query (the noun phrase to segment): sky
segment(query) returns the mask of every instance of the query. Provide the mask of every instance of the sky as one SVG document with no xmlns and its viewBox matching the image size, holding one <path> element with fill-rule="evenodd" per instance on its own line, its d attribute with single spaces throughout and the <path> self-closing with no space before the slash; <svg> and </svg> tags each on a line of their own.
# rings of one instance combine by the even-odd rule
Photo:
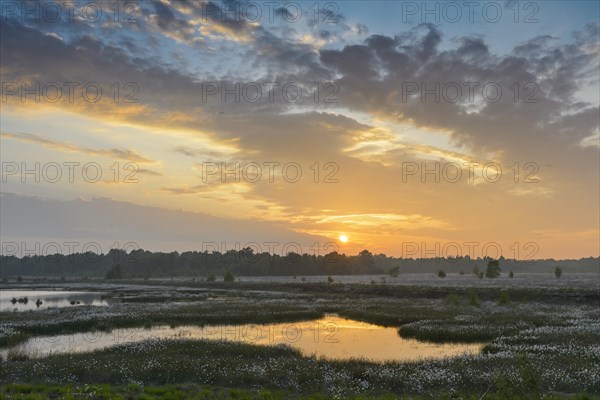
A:
<svg viewBox="0 0 600 400">
<path fill-rule="evenodd" d="M 34 253 L 141 248 L 156 251 L 216 250 L 250 247 L 258 251 L 356 254 L 363 249 L 398 257 L 488 256 L 524 259 L 597 257 L 600 253 L 600 141 L 599 137 L 600 73 L 599 3 L 595 1 L 487 1 L 479 2 L 339 1 L 335 2 L 142 0 L 138 1 L 0 1 L 1 158 L 2 176 L 0 200 L 2 253 L 21 255 Z"/>
</svg>

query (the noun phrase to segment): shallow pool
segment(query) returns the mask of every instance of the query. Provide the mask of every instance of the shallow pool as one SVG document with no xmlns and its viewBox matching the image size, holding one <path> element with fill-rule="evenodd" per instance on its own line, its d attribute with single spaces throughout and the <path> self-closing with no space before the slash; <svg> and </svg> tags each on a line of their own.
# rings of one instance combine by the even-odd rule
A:
<svg viewBox="0 0 600 400">
<path fill-rule="evenodd" d="M 484 344 L 437 344 L 399 337 L 397 328 L 389 328 L 339 317 L 335 315 L 329 315 L 317 320 L 291 323 L 203 326 L 194 326 L 138 328 L 118 329 L 108 332 L 95 332 L 32 338 L 12 349 L 27 353 L 31 357 L 41 357 L 53 353 L 88 352 L 118 344 L 136 342 L 152 338 L 173 339 L 197 339 L 224 340 L 263 345 L 271 345 L 286 344 L 301 351 L 302 355 L 338 359 L 363 358 L 375 361 L 410 361 L 422 359 L 435 359 L 451 357 L 466 354 L 478 354 L 481 350 Z M 0 354 L 5 358 L 9 349 L 1 349 Z"/>
<path fill-rule="evenodd" d="M 21 311 L 46 309 L 50 307 L 60 308 L 65 307 L 71 307 L 81 305 L 104 306 L 108 305 L 109 301 L 102 298 L 103 293 L 97 292 L 70 291 L 32 290 L 6 290 L 4 289 L 0 291 L 0 311 Z"/>
</svg>

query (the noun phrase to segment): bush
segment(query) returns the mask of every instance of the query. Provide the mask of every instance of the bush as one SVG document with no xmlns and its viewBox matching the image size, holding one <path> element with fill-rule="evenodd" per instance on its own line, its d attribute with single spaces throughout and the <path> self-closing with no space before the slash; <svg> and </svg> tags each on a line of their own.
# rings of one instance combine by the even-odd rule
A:
<svg viewBox="0 0 600 400">
<path fill-rule="evenodd" d="M 556 278 L 560 278 L 562 274 L 562 270 L 560 266 L 559 268 L 558 265 L 555 269 L 554 273 Z"/>
<path fill-rule="evenodd" d="M 216 278 L 213 274 L 209 274 L 206 278 L 206 282 L 213 282 L 217 279 Z"/>
<path fill-rule="evenodd" d="M 224 275 L 224 282 L 225 282 L 229 283 L 234 282 L 235 279 L 233 274 L 229 271 Z"/>
<path fill-rule="evenodd" d="M 330 276 L 328 276 L 327 281 L 329 284 L 333 283 L 334 281 L 332 277 Z"/>
<path fill-rule="evenodd" d="M 437 277 L 444 278 L 446 277 L 446 273 L 442 270 L 440 270 L 437 275 L 439 276 Z"/>
<path fill-rule="evenodd" d="M 480 304 L 479 297 L 478 299 L 477 293 L 474 289 L 470 289 L 468 292 L 469 304 L 472 306 L 476 306 L 477 308 Z"/>
<path fill-rule="evenodd" d="M 512 270 L 511 270 L 509 274 L 509 278 L 512 278 L 510 279 L 514 278 L 514 274 Z"/>
<path fill-rule="evenodd" d="M 498 304 L 503 305 L 505 305 L 509 303 L 509 300 L 507 292 L 501 292 L 498 302 Z"/>
<path fill-rule="evenodd" d="M 499 265 L 499 261 L 497 260 L 489 260 L 488 262 L 486 271 L 485 276 L 488 278 L 495 278 L 500 276 L 501 269 Z"/>
</svg>

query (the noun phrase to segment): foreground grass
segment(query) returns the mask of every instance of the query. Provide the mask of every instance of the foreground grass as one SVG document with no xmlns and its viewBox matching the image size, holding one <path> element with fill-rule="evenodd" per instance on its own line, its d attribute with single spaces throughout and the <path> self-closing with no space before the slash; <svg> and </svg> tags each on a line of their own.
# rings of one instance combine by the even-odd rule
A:
<svg viewBox="0 0 600 400">
<path fill-rule="evenodd" d="M 335 361 L 304 357 L 289 347 L 268 347 L 222 342 L 183 340 L 153 340 L 118 346 L 85 354 L 54 355 L 36 360 L 17 353 L 0 362 L 0 396 L 7 398 L 50 398 L 50 392 L 40 393 L 49 384 L 61 385 L 56 398 L 83 398 L 77 391 L 101 384 L 107 395 L 86 398 L 154 398 L 145 389 L 164 391 L 158 398 L 380 398 L 445 398 L 484 399 L 587 398 L 600 394 L 600 314 L 597 299 L 591 292 L 584 295 L 568 289 L 520 291 L 443 288 L 425 288 L 314 284 L 282 285 L 252 286 L 253 290 L 235 284 L 215 294 L 196 289 L 165 288 L 163 293 L 131 289 L 126 293 L 115 291 L 112 296 L 129 300 L 109 307 L 79 307 L 19 313 L 0 313 L 0 345 L 22 341 L 33 335 L 49 335 L 130 327 L 287 322 L 317 318 L 329 311 L 357 320 L 399 328 L 400 336 L 435 342 L 487 342 L 482 355 L 432 361 L 377 364 L 363 360 Z M 19 386 L 31 392 L 21 394 Z M 134 386 L 138 392 L 127 393 Z"/>
<path fill-rule="evenodd" d="M 89 353 L 54 355 L 42 359 L 13 361 L 0 364 L 0 383 L 25 382 L 29 384 L 44 384 L 50 382 L 64 384 L 96 384 L 154 386 L 194 383 L 227 387 L 254 389 L 267 388 L 272 391 L 282 391 L 306 396 L 318 394 L 336 398 L 347 398 L 353 396 L 374 396 L 390 394 L 417 395 L 445 393 L 477 396 L 487 392 L 508 398 L 529 395 L 584 392 L 588 394 L 600 394 L 600 360 L 597 354 L 542 353 L 508 351 L 447 359 L 405 363 L 391 362 L 381 364 L 360 360 L 336 361 L 301 356 L 300 352 L 285 346 L 261 346 L 228 342 L 192 340 L 153 340 L 120 345 Z"/>
<path fill-rule="evenodd" d="M 297 395 L 282 391 L 271 391 L 267 389 L 250 390 L 246 389 L 233 389 L 204 385 L 200 386 L 193 384 L 184 385 L 150 386 L 143 387 L 133 384 L 125 386 L 97 385 L 85 385 L 81 386 L 65 385 L 45 385 L 11 384 L 9 385 L 0 385 L 0 399 L 44 400 L 49 399 L 77 399 L 82 398 L 128 400 L 153 400 L 157 399 L 178 400 L 202 400 L 206 399 L 223 400 L 235 399 L 242 400 L 281 400 L 286 399 L 309 400 L 320 400 L 329 398 L 321 394 L 315 394 L 307 396 Z M 544 398 L 548 400 L 570 399 L 575 400 L 598 400 L 600 397 L 582 394 L 571 396 L 552 394 Z M 439 399 L 479 399 L 479 397 L 446 393 L 436 394 Z M 393 395 L 384 395 L 380 396 L 353 396 L 348 399 L 392 400 L 399 398 Z M 484 396 L 490 400 L 510 400 L 510 397 L 500 397 L 494 393 Z M 432 397 L 412 396 L 404 396 L 403 399 L 423 399 Z M 513 397 L 513 399 L 533 399 L 533 396 L 524 395 Z"/>
</svg>

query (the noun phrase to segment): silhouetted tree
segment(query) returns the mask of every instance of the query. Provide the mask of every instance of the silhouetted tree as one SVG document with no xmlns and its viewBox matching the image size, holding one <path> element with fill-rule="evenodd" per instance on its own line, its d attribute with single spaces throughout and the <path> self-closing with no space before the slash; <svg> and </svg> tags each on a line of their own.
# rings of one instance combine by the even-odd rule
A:
<svg viewBox="0 0 600 400">
<path fill-rule="evenodd" d="M 562 274 L 562 268 L 557 266 L 555 269 L 554 273 L 556 278 L 560 278 Z"/>
<path fill-rule="evenodd" d="M 499 276 L 500 276 L 501 269 L 499 265 L 499 261 L 497 260 L 490 259 L 488 262 L 486 271 L 485 276 L 488 278 L 495 278 Z"/>
</svg>

